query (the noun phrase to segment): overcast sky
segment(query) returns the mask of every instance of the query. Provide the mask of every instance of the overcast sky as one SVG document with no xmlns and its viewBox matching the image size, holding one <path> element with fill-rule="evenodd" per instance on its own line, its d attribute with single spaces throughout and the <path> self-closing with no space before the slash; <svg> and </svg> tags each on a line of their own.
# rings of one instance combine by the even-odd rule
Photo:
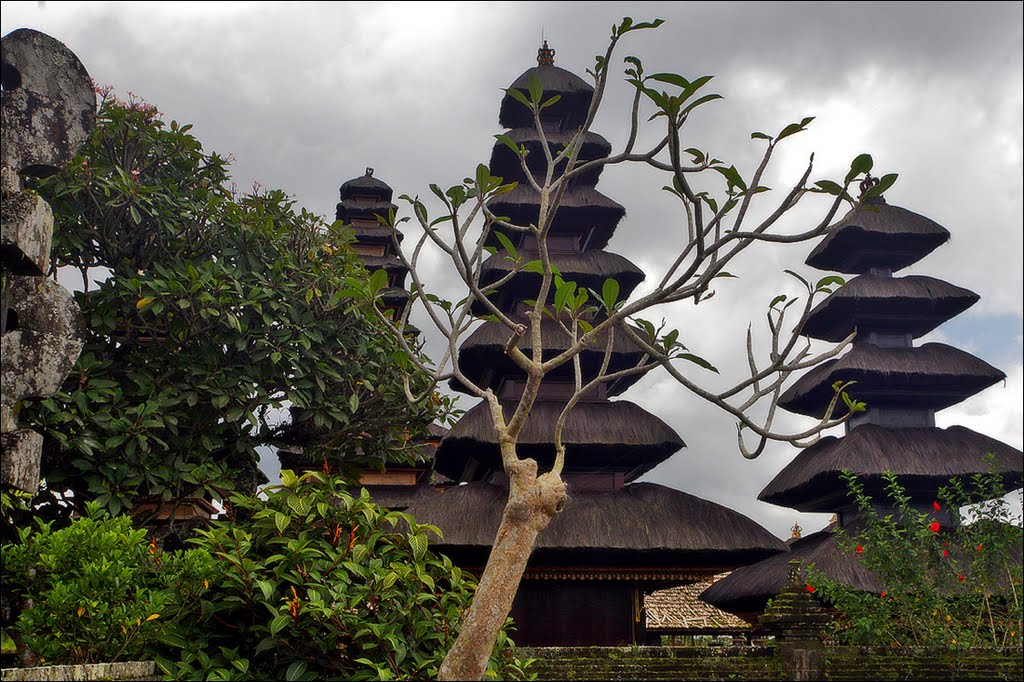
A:
<svg viewBox="0 0 1024 682">
<path fill-rule="evenodd" d="M 23 26 L 45 31 L 76 52 L 96 82 L 138 94 L 173 119 L 188 123 L 207 149 L 234 156 L 233 175 L 243 189 L 255 181 L 285 189 L 305 208 L 332 219 L 339 185 L 370 166 L 399 193 L 429 195 L 428 184 L 454 185 L 490 156 L 502 89 L 533 64 L 543 34 L 557 52 L 556 64 L 583 76 L 606 46 L 610 26 L 628 14 L 637 20 L 664 18 L 665 26 L 624 39 L 612 68 L 630 53 L 643 59 L 647 72 L 670 71 L 692 78 L 713 73 L 709 89 L 726 97 L 701 109 L 691 122 L 686 144 L 704 148 L 750 177 L 761 147 L 748 136 L 758 129 L 772 134 L 804 116 L 817 116 L 809 131 L 791 139 L 763 183 L 778 190 L 797 179 L 811 151 L 816 155 L 814 179 L 841 176 L 857 153 L 873 154 L 876 174 L 900 173 L 888 201 L 923 214 L 951 230 L 952 241 L 901 274 L 930 274 L 979 293 L 981 302 L 930 336 L 978 355 L 1007 373 L 1007 381 L 939 414 L 940 425 L 961 424 L 1022 448 L 1022 146 L 1022 51 L 1022 3 L 619 3 L 211 3 L 3 2 L 2 34 Z M 752 463 L 739 456 L 732 419 L 689 395 L 665 374 L 655 372 L 624 395 L 673 425 L 689 446 L 645 477 L 739 509 L 784 538 L 796 519 L 810 532 L 824 525 L 826 518 L 756 502 L 758 492 L 797 452 L 777 444 Z M 743 332 L 751 321 L 760 326 L 766 306 L 777 292 L 791 292 L 783 268 L 818 275 L 802 263 L 812 245 L 749 249 L 709 304 L 657 311 L 682 330 L 681 340 L 731 376 L 743 360 Z M 608 249 L 631 259 L 656 282 L 681 242 L 678 217 L 657 173 L 633 166 L 607 169 L 597 188 L 628 209 Z M 617 79 L 593 128 L 619 147 L 625 139 L 628 87 Z M 796 232 L 821 216 L 821 203 L 795 211 L 783 229 Z M 434 259 L 422 275 L 444 293 L 453 294 L 450 274 Z M 780 426 L 800 427 L 800 419 L 787 417 Z"/>
</svg>

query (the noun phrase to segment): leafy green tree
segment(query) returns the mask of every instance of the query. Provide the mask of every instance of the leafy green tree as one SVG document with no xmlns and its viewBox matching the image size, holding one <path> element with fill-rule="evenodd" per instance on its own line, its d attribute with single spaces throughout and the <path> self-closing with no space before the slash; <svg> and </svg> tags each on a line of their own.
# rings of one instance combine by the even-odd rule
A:
<svg viewBox="0 0 1024 682">
<path fill-rule="evenodd" d="M 145 497 L 171 505 L 187 497 L 220 496 L 228 490 L 252 491 L 259 480 L 257 447 L 299 441 L 315 460 L 329 453 L 355 463 L 416 456 L 409 442 L 433 417 L 439 400 L 431 395 L 409 407 L 400 368 L 409 362 L 377 321 L 351 300 L 365 297 L 366 276 L 343 231 L 302 210 L 282 191 L 259 189 L 241 197 L 231 186 L 225 158 L 205 151 L 186 125 L 164 122 L 153 107 L 133 97 L 123 103 L 104 91 L 96 130 L 68 169 L 38 184 L 55 213 L 54 266 L 78 271 L 87 285 L 75 294 L 85 316 L 88 337 L 80 359 L 59 394 L 25 408 L 25 420 L 47 436 L 43 472 L 49 492 L 71 490 L 76 508 L 93 499 L 115 515 Z M 413 373 L 410 386 L 420 389 L 426 383 Z M 283 417 L 288 406 L 296 420 Z"/>
</svg>

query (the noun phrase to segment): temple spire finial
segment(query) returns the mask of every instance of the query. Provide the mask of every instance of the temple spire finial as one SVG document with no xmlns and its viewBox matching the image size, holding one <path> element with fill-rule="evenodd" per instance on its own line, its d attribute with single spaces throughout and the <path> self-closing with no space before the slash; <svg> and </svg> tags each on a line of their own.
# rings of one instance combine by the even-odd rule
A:
<svg viewBox="0 0 1024 682">
<path fill-rule="evenodd" d="M 553 66 L 554 62 L 555 50 L 549 48 L 547 40 L 544 39 L 542 47 L 538 49 L 537 60 L 539 66 Z"/>
<path fill-rule="evenodd" d="M 791 539 L 801 539 L 802 527 L 798 523 L 794 523 L 793 527 L 791 529 Z"/>
<path fill-rule="evenodd" d="M 370 177 L 372 176 L 374 172 L 374 168 L 370 167 L 366 167 L 365 172 L 365 176 Z"/>
</svg>

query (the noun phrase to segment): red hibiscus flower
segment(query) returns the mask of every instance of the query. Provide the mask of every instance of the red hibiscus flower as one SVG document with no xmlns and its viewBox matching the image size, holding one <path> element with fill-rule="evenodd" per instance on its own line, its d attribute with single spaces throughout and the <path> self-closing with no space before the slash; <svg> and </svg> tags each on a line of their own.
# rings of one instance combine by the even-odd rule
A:
<svg viewBox="0 0 1024 682">
<path fill-rule="evenodd" d="M 941 506 L 940 505 L 937 501 L 933 501 L 933 507 L 936 512 L 941 510 Z"/>
<path fill-rule="evenodd" d="M 929 526 L 929 530 L 934 533 L 938 533 L 941 527 L 940 523 L 938 522 L 932 522 Z"/>
<path fill-rule="evenodd" d="M 887 591 L 883 590 L 880 595 L 881 598 L 883 598 L 887 596 Z"/>
<path fill-rule="evenodd" d="M 864 550 L 863 546 L 859 545 L 856 546 L 856 552 L 859 554 L 861 554 L 865 551 Z"/>
<path fill-rule="evenodd" d="M 814 593 L 817 589 L 812 586 L 813 585 L 807 584 L 805 588 L 808 593 Z"/>
</svg>

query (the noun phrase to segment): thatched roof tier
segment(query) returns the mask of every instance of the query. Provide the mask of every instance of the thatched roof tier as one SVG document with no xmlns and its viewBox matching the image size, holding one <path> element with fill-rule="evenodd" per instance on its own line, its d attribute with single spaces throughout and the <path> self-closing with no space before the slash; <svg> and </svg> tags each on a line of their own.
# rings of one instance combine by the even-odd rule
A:
<svg viewBox="0 0 1024 682">
<path fill-rule="evenodd" d="M 478 385 L 485 385 L 496 390 L 504 376 L 525 376 L 522 370 L 505 353 L 504 346 L 511 336 L 508 328 L 500 322 L 488 321 L 476 329 L 461 345 L 459 351 L 459 366 L 469 379 Z M 644 354 L 623 332 L 617 331 L 613 338 L 612 354 L 607 372 L 615 372 L 633 367 L 641 360 Z M 544 318 L 541 323 L 541 328 L 545 361 L 570 347 L 570 339 L 554 320 Z M 584 382 L 588 382 L 596 376 L 604 359 L 607 335 L 601 335 L 581 353 L 581 369 Z M 573 379 L 573 367 L 571 361 L 548 373 L 547 379 Z M 643 377 L 639 374 L 616 382 L 610 395 L 617 395 Z M 528 355 L 533 347 L 528 333 L 520 340 L 519 348 Z M 453 379 L 451 385 L 454 391 L 468 392 L 461 383 Z"/>
<path fill-rule="evenodd" d="M 367 169 L 367 173 L 363 176 L 349 180 L 342 184 L 339 190 L 340 198 L 343 202 L 351 197 L 358 196 L 375 196 L 384 202 L 390 202 L 393 192 L 391 187 L 382 181 L 372 176 L 372 169 Z"/>
<path fill-rule="evenodd" d="M 835 580 L 868 592 L 879 593 L 882 589 L 873 573 L 864 568 L 856 558 L 838 547 L 837 537 L 830 527 L 799 539 L 789 545 L 789 552 L 772 556 L 758 563 L 737 568 L 728 576 L 714 583 L 699 596 L 702 601 L 752 622 L 763 612 L 768 600 L 776 596 L 788 583 L 789 561 L 802 559 L 804 572 L 809 564 L 814 564 L 818 570 Z"/>
<path fill-rule="evenodd" d="M 371 219 L 376 222 L 376 215 L 387 217 L 389 210 L 397 211 L 398 207 L 394 204 L 387 201 L 368 202 L 358 203 L 351 201 L 344 201 L 336 204 L 336 220 L 340 220 L 346 222 L 359 218 Z"/>
<path fill-rule="evenodd" d="M 677 490 L 653 483 L 635 483 L 614 491 L 569 491 L 569 499 L 564 509 L 539 536 L 530 564 L 532 568 L 573 558 L 585 565 L 622 563 L 634 566 L 681 564 L 689 567 L 714 566 L 726 569 L 786 551 L 784 543 L 748 517 L 720 505 Z M 452 547 L 489 549 L 493 544 L 508 495 L 506 487 L 479 482 L 451 487 L 436 496 L 421 496 L 407 510 L 418 522 L 436 525 L 445 537 L 438 542 L 443 552 Z"/>
<path fill-rule="evenodd" d="M 644 279 L 646 275 L 629 260 L 619 255 L 598 249 L 580 253 L 551 253 L 551 261 L 566 282 L 575 282 L 578 286 L 600 292 L 606 279 L 613 279 L 620 285 L 619 298 L 624 301 Z M 506 294 L 511 302 L 535 297 L 540 285 L 540 274 L 522 271 L 502 286 L 496 302 Z M 481 270 L 481 284 L 486 285 L 506 276 L 515 266 L 505 250 L 500 250 L 483 262 Z M 529 251 L 520 251 L 519 255 L 525 263 L 538 258 L 537 254 Z M 482 315 L 487 312 L 482 304 L 475 302 L 472 309 L 475 314 Z"/>
<path fill-rule="evenodd" d="M 607 245 L 619 222 L 626 215 L 624 207 L 591 187 L 577 186 L 565 191 L 551 226 L 551 233 L 582 234 L 592 231 L 587 245 L 587 249 L 600 249 Z M 537 224 L 540 202 L 538 193 L 531 187 L 521 184 L 510 192 L 497 196 L 487 205 L 495 215 L 509 218 L 512 223 L 520 225 Z M 492 238 L 492 242 L 497 246 L 497 240 Z"/>
<path fill-rule="evenodd" d="M 950 234 L 946 229 L 926 217 L 902 208 L 886 204 L 883 198 L 872 199 L 851 211 L 831 229 L 830 234 L 818 244 L 805 261 L 808 265 L 822 270 L 856 274 L 866 273 L 872 268 L 886 268 L 896 271 L 917 262 L 949 239 Z"/>
<path fill-rule="evenodd" d="M 973 292 L 935 278 L 915 275 L 897 278 L 864 274 L 850 280 L 812 310 L 803 330 L 805 336 L 835 342 L 840 341 L 856 329 L 862 338 L 868 330 L 889 333 L 910 333 L 915 338 L 925 335 L 944 322 L 958 315 L 979 300 L 979 296 Z"/>
<path fill-rule="evenodd" d="M 355 237 L 355 241 L 359 243 L 371 244 L 392 243 L 392 235 L 396 234 L 400 243 L 404 238 L 404 234 L 401 231 L 395 230 L 380 224 L 375 224 L 372 226 L 364 226 L 352 225 L 346 228 L 351 231 Z"/>
<path fill-rule="evenodd" d="M 578 76 L 564 69 L 551 65 L 540 65 L 524 71 L 510 86 L 521 91 L 529 97 L 529 84 L 531 76 L 536 76 L 540 81 L 543 88 L 543 100 L 546 101 L 557 94 L 561 99 L 555 104 L 544 109 L 545 117 L 564 119 L 564 128 L 578 128 L 585 120 L 588 109 L 593 96 L 593 86 Z M 534 123 L 532 112 L 525 106 L 506 94 L 502 98 L 499 115 L 499 124 L 506 128 L 517 128 L 532 127 Z"/>
<path fill-rule="evenodd" d="M 834 395 L 833 383 L 857 381 L 848 391 L 857 399 L 867 403 L 869 409 L 874 405 L 897 406 L 907 408 L 942 409 L 958 403 L 1005 378 L 1005 374 L 975 356 L 945 344 L 931 343 L 915 348 L 889 348 L 867 343 L 855 343 L 850 351 L 839 359 L 825 362 L 807 372 L 782 394 L 778 405 L 789 411 L 816 417 L 821 417 Z"/>
<path fill-rule="evenodd" d="M 389 273 L 407 273 L 408 269 L 404 265 L 399 257 L 392 254 L 382 256 L 377 256 L 361 255 L 360 257 L 367 269 L 373 271 L 382 269 Z"/>
<path fill-rule="evenodd" d="M 745 631 L 750 628 L 750 624 L 734 615 L 716 608 L 700 600 L 699 595 L 716 581 L 724 578 L 727 574 L 723 573 L 705 580 L 653 592 L 644 596 L 647 631 L 663 634 L 713 634 L 717 632 L 726 632 Z"/>
<path fill-rule="evenodd" d="M 838 438 L 829 436 L 797 455 L 760 493 L 759 500 L 805 512 L 833 512 L 850 504 L 840 473 L 843 469 L 858 472 L 867 493 L 876 499 L 885 499 L 883 472 L 894 471 L 913 500 L 927 502 L 934 500 L 938 489 L 954 476 L 966 478 L 990 470 L 985 454 L 994 454 L 994 467 L 1001 475 L 1007 491 L 1021 487 L 1024 468 L 1024 455 L 1020 450 L 961 426 L 945 429 L 934 427 L 910 428 L 887 428 L 871 424 L 865 424 L 852 429 L 846 437 Z"/>
<path fill-rule="evenodd" d="M 381 299 L 384 304 L 390 306 L 403 306 L 409 301 L 410 295 L 404 288 L 398 287 L 387 287 L 380 292 Z"/>
<path fill-rule="evenodd" d="M 547 169 L 547 162 L 539 134 L 535 127 L 518 128 L 507 131 L 505 135 L 517 144 L 525 146 L 528 152 L 526 159 L 527 166 L 538 178 L 542 178 Z M 494 145 L 489 166 L 491 174 L 504 178 L 505 182 L 526 180 L 520 159 L 509 147 L 499 141 Z M 609 156 L 612 146 L 605 138 L 590 131 L 584 138 L 577 157 L 577 165 Z M 545 131 L 545 136 L 553 158 L 557 156 L 572 140 L 577 131 Z M 576 179 L 576 183 L 592 186 L 596 183 L 603 167 L 599 166 Z M 556 173 L 564 173 L 565 163 L 563 160 L 556 168 Z"/>
<path fill-rule="evenodd" d="M 566 467 L 577 471 L 598 470 L 626 472 L 627 480 L 634 480 L 686 445 L 677 433 L 663 421 L 632 402 L 616 401 L 612 402 L 580 402 L 570 413 L 563 431 L 563 441 L 566 446 Z M 481 464 L 479 475 L 501 468 L 499 447 L 487 403 L 482 403 L 470 409 L 450 431 L 438 448 L 435 459 L 435 470 L 455 480 L 461 480 L 468 463 L 474 459 Z M 535 458 L 543 469 L 552 465 L 554 456 L 553 432 L 556 421 L 564 406 L 564 402 L 537 401 L 519 437 L 517 449 L 520 456 Z M 502 401 L 506 419 L 514 413 L 514 403 Z"/>
</svg>

